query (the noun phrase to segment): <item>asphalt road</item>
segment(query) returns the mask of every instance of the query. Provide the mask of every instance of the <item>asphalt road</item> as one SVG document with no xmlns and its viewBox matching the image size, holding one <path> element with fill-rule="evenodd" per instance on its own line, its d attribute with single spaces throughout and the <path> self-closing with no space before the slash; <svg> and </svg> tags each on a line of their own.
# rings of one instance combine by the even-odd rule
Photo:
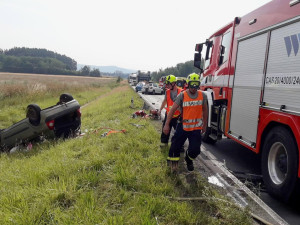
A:
<svg viewBox="0 0 300 225">
<path fill-rule="evenodd" d="M 226 168 L 230 171 L 240 180 L 244 183 L 264 202 L 271 208 L 281 217 L 287 222 L 291 225 L 296 225 L 300 224 L 300 210 L 296 208 L 300 206 L 300 202 L 298 206 L 291 206 L 279 201 L 268 194 L 264 188 L 264 186 L 261 175 L 260 164 L 260 157 L 248 149 L 229 139 L 225 138 L 218 142 L 214 145 L 207 144 L 203 144 L 217 159 L 220 162 L 225 163 Z"/>
<path fill-rule="evenodd" d="M 260 161 L 260 157 L 256 154 L 244 147 L 238 144 L 232 140 L 225 137 L 214 145 L 203 143 L 203 148 L 211 153 L 215 157 L 217 161 L 221 164 L 231 173 L 244 184 L 257 196 L 269 207 L 290 225 L 295 225 L 300 224 L 300 210 L 296 207 L 300 208 L 300 203 L 296 206 L 287 205 L 275 199 L 267 193 L 264 187 L 261 174 Z M 159 108 L 164 97 L 164 95 L 144 95 L 140 93 L 148 104 L 152 106 L 152 108 L 159 109 Z"/>
</svg>

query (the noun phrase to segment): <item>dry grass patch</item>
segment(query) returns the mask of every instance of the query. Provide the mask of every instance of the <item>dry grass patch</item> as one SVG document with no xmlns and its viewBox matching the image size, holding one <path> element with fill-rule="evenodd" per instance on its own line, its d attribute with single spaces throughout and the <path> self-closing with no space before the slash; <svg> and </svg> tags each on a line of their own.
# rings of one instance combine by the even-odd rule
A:
<svg viewBox="0 0 300 225">
<path fill-rule="evenodd" d="M 115 78 L 106 78 L 88 77 L 74 76 L 52 75 L 26 74 L 5 73 L 0 73 L 0 99 L 16 96 L 25 95 L 32 95 L 43 94 L 47 92 L 53 93 L 54 92 L 61 92 L 62 90 L 72 92 L 80 91 L 87 87 L 92 88 L 97 88 L 105 86 L 111 83 Z"/>
</svg>

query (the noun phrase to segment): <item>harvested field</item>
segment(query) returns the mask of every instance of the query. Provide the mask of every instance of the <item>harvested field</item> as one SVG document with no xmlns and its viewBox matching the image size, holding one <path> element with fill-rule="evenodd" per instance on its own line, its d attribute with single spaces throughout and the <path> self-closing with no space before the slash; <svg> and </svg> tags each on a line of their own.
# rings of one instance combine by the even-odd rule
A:
<svg viewBox="0 0 300 225">
<path fill-rule="evenodd" d="M 94 88 L 93 87 L 99 88 L 97 87 L 105 86 L 112 82 L 116 78 L 89 77 L 58 75 L 31 74 L 8 73 L 0 73 L 0 99 L 7 97 L 11 97 L 17 95 L 32 94 L 36 94 L 46 92 L 58 92 L 62 90 L 67 91 L 73 90 L 77 91 L 88 87 Z"/>
</svg>

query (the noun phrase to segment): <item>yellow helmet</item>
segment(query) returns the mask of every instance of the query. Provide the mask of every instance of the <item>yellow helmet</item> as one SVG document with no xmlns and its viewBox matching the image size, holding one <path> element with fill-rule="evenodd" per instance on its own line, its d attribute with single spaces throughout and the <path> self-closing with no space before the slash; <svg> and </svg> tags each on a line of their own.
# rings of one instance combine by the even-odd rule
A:
<svg viewBox="0 0 300 225">
<path fill-rule="evenodd" d="M 165 80 L 165 83 L 168 84 L 175 82 L 176 82 L 177 79 L 176 78 L 174 75 L 168 75 Z"/>
<path fill-rule="evenodd" d="M 189 75 L 188 74 L 187 80 L 187 84 L 188 82 L 189 87 L 194 88 L 199 88 L 200 84 L 200 76 L 198 74 L 194 73 L 193 73 Z"/>
</svg>

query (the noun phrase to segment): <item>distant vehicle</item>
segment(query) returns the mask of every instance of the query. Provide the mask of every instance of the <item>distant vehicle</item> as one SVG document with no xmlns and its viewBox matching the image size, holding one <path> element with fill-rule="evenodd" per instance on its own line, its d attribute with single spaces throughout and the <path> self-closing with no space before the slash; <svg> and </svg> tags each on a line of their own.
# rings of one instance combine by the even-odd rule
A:
<svg viewBox="0 0 300 225">
<path fill-rule="evenodd" d="M 62 94 L 60 97 L 59 102 L 55 105 L 42 110 L 37 104 L 31 104 L 27 106 L 26 118 L 14 124 L 8 128 L 0 130 L 0 145 L 1 149 L 7 149 L 15 146 L 21 144 L 28 142 L 35 139 L 42 135 L 46 137 L 61 137 L 65 138 L 73 136 L 76 133 L 80 133 L 81 119 L 80 104 L 69 94 Z"/>
<path fill-rule="evenodd" d="M 138 81 L 137 80 L 137 74 L 135 73 L 133 73 L 129 75 L 128 80 L 130 84 L 130 85 L 134 86 L 137 85 Z"/>
<path fill-rule="evenodd" d="M 142 89 L 142 94 L 163 94 L 164 92 L 164 90 L 160 87 L 159 86 L 157 83 L 149 83 L 145 85 L 144 85 Z"/>
<path fill-rule="evenodd" d="M 135 88 L 136 92 L 141 91 L 143 87 L 145 84 L 144 82 L 139 82 L 136 86 Z"/>
<path fill-rule="evenodd" d="M 135 86 L 136 85 L 140 82 L 149 82 L 151 80 L 150 71 L 141 71 L 139 70 L 135 73 L 131 73 L 128 77 L 128 81 L 131 85 Z"/>
<path fill-rule="evenodd" d="M 149 82 L 151 79 L 151 75 L 150 71 L 144 71 L 138 70 L 137 73 L 137 82 L 142 82 L 140 81 Z"/>
</svg>

